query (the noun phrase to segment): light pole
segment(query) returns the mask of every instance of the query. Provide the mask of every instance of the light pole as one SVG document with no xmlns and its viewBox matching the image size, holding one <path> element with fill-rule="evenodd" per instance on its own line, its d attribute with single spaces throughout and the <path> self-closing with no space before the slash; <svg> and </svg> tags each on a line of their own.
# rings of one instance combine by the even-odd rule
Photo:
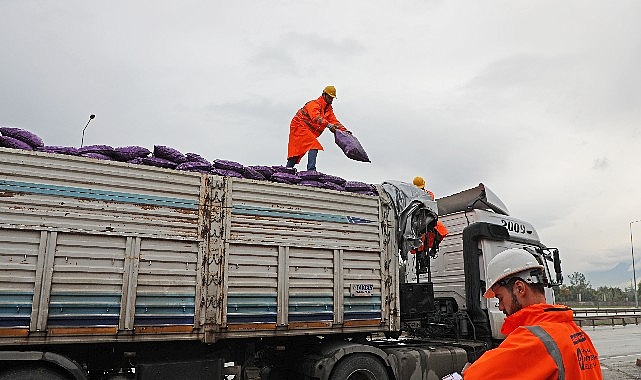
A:
<svg viewBox="0 0 641 380">
<path fill-rule="evenodd" d="M 634 254 L 633 241 L 632 224 L 638 222 L 640 222 L 641 220 L 634 220 L 629 223 L 630 229 L 631 252 L 632 258 L 632 263 L 633 275 L 634 287 L 633 285 L 634 290 L 635 306 L 637 308 L 639 307 L 637 289 L 636 273 L 635 266 Z"/>
<path fill-rule="evenodd" d="M 85 131 L 89 124 L 91 120 L 95 118 L 95 115 L 93 114 L 91 114 L 87 123 L 85 127 L 84 127 L 82 132 L 81 147 L 82 149 L 84 142 L 84 137 Z"/>
</svg>

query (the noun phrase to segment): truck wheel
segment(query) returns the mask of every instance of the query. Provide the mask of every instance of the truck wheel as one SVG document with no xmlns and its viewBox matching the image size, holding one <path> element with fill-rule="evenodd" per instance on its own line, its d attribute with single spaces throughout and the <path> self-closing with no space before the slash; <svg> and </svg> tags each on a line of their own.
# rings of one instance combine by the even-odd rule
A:
<svg viewBox="0 0 641 380">
<path fill-rule="evenodd" d="M 70 378 L 52 369 L 42 366 L 28 366 L 24 367 L 12 368 L 0 373 L 0 380 L 69 380 Z"/>
<path fill-rule="evenodd" d="M 385 366 L 374 356 L 366 354 L 354 354 L 343 358 L 335 368 L 329 380 L 388 380 L 388 375 Z"/>
</svg>

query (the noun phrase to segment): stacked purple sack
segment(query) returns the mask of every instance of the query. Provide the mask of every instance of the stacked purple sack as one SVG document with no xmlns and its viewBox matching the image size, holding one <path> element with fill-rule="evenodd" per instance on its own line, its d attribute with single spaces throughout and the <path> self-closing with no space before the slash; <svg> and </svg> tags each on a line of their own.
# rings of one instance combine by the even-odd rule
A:
<svg viewBox="0 0 641 380">
<path fill-rule="evenodd" d="M 213 168 L 211 172 L 215 174 L 227 177 L 244 178 L 243 172 L 244 170 L 244 166 L 238 162 L 219 159 L 213 160 Z"/>
<path fill-rule="evenodd" d="M 17 149 L 30 150 L 34 150 L 44 146 L 42 139 L 38 136 L 28 131 L 18 128 L 8 127 L 4 126 L 0 128 L 0 132 L 3 136 L 0 136 L 0 146 Z"/>
<path fill-rule="evenodd" d="M 115 160 L 123 162 L 129 162 L 138 158 L 147 157 L 151 152 L 146 148 L 139 146 L 126 146 L 122 147 L 118 147 L 113 149 L 113 155 Z"/>
<path fill-rule="evenodd" d="M 90 145 L 79 148 L 78 151 L 79 155 L 83 157 L 105 160 L 113 160 L 114 154 L 114 148 L 110 146 L 106 145 Z"/>
<path fill-rule="evenodd" d="M 51 153 L 77 156 L 80 154 L 78 148 L 73 147 L 59 146 L 43 146 L 36 149 L 40 151 L 47 153 Z"/>
</svg>

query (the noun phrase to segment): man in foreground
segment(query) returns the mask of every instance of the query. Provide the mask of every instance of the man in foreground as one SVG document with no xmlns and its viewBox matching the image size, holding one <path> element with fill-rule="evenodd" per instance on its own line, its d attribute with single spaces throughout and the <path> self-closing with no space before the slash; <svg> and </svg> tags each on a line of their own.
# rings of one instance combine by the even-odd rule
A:
<svg viewBox="0 0 641 380">
<path fill-rule="evenodd" d="M 462 373 L 465 380 L 482 379 L 573 379 L 603 379 L 598 354 L 588 335 L 574 322 L 572 309 L 562 305 L 551 305 L 546 303 L 544 288 L 547 281 L 543 267 L 532 254 L 525 249 L 506 249 L 493 258 L 488 265 L 487 271 L 488 289 L 484 294 L 484 298 L 498 298 L 499 309 L 507 315 L 501 330 L 507 337 L 498 347 L 485 353 Z"/>
</svg>

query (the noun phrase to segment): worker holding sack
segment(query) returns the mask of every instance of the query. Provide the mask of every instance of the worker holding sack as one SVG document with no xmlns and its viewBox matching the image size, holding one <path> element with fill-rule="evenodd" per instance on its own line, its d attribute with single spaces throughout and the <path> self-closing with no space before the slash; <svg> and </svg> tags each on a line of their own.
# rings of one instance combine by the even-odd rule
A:
<svg viewBox="0 0 641 380">
<path fill-rule="evenodd" d="M 308 155 L 307 170 L 316 170 L 316 162 L 318 151 L 324 149 L 317 138 L 321 135 L 323 131 L 327 128 L 333 133 L 337 130 L 347 132 L 347 130 L 338 120 L 333 112 L 332 103 L 336 96 L 336 90 L 334 86 L 326 86 L 320 97 L 314 100 L 307 102 L 295 115 L 290 124 L 290 129 L 288 146 L 287 167 L 294 167 L 307 152 Z"/>
</svg>

